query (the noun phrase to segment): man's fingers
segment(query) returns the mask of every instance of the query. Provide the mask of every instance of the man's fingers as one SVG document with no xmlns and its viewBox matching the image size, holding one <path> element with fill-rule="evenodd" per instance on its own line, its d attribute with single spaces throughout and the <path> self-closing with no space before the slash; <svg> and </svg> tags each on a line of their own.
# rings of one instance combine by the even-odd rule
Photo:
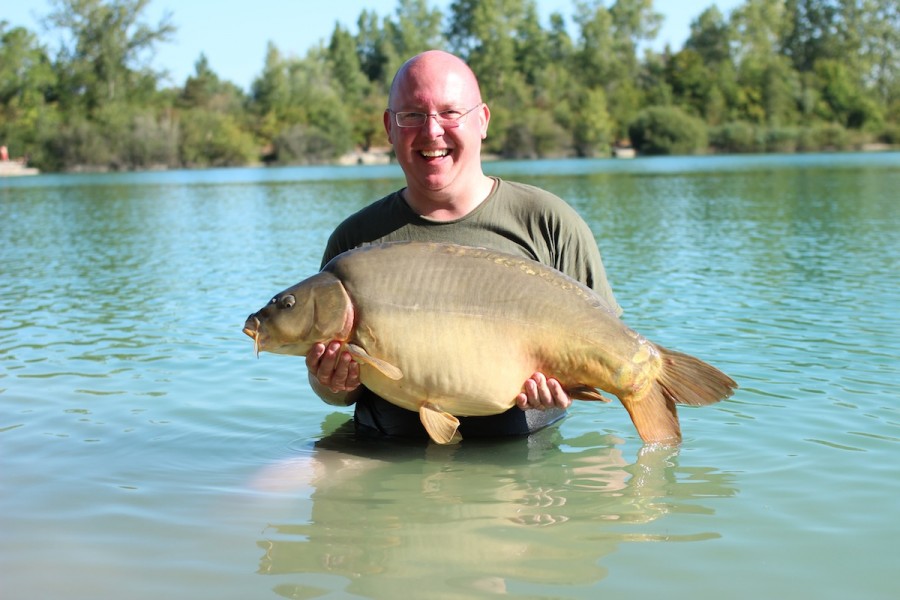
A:
<svg viewBox="0 0 900 600">
<path fill-rule="evenodd" d="M 334 369 L 330 376 L 330 383 L 332 391 L 346 391 L 349 387 L 349 383 L 351 366 L 355 365 L 349 353 L 340 351 L 336 358 Z"/>
<path fill-rule="evenodd" d="M 548 379 L 541 373 L 536 373 L 523 384 L 523 391 L 516 397 L 516 403 L 519 408 L 524 410 L 529 409 L 566 408 L 571 405 L 571 401 L 560 383 L 555 379 Z"/>
<path fill-rule="evenodd" d="M 305 360 L 307 368 L 311 372 L 317 371 L 320 360 L 326 349 L 325 343 L 318 343 L 313 345 L 307 354 Z"/>
<path fill-rule="evenodd" d="M 553 398 L 552 405 L 558 408 L 568 408 L 572 402 L 558 380 L 552 378 L 547 380 L 547 384 Z"/>
<path fill-rule="evenodd" d="M 536 403 L 537 403 L 539 407 L 548 408 L 553 406 L 554 400 L 549 388 L 546 377 L 541 373 L 536 373 L 531 379 L 536 383 L 537 393 Z"/>
<path fill-rule="evenodd" d="M 313 369 L 314 375 L 322 385 L 331 386 L 334 378 L 334 373 L 339 359 L 341 346 L 340 342 L 333 342 L 325 346 L 317 365 Z"/>
</svg>

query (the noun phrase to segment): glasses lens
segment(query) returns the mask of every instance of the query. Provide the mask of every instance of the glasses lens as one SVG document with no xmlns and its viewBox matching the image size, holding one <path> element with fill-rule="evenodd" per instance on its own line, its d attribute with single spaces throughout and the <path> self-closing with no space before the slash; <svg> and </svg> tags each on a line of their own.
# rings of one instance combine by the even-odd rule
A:
<svg viewBox="0 0 900 600">
<path fill-rule="evenodd" d="M 418 127 L 424 124 L 428 117 L 426 114 L 414 112 L 396 112 L 395 115 L 398 126 L 403 127 Z"/>
</svg>

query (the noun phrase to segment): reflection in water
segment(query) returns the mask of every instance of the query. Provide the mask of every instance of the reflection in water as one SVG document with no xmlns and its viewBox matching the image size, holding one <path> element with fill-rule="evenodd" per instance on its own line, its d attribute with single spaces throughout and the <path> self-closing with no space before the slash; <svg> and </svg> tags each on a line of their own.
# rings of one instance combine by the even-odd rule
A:
<svg viewBox="0 0 900 600">
<path fill-rule="evenodd" d="M 306 574 L 302 584 L 288 579 L 274 589 L 284 597 L 309 597 L 335 585 L 325 574 L 346 578 L 346 591 L 373 597 L 397 597 L 426 584 L 429 597 L 513 591 L 522 585 L 531 590 L 540 585 L 588 586 L 607 576 L 599 562 L 624 541 L 698 541 L 720 537 L 716 532 L 675 535 L 629 532 L 629 525 L 650 523 L 674 510 L 710 515 L 714 511 L 695 504 L 697 498 L 733 496 L 736 491 L 730 476 L 711 469 L 679 468 L 677 449 L 645 447 L 631 465 L 621 454 L 613 437 L 590 433 L 565 441 L 556 427 L 536 433 L 526 440 L 485 441 L 469 440 L 452 447 L 412 442 L 358 439 L 353 434 L 351 421 L 347 421 L 317 442 L 312 450 L 259 473 L 253 487 L 294 500 L 293 514 L 308 496 L 312 506 L 308 515 L 290 515 L 285 522 L 269 525 L 259 546 L 264 550 L 258 572 L 268 575 Z"/>
</svg>

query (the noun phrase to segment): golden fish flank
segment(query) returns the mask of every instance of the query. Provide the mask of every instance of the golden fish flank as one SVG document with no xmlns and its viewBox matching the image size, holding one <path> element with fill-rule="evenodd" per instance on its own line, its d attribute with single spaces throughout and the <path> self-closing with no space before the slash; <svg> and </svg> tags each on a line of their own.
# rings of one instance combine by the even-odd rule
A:
<svg viewBox="0 0 900 600">
<path fill-rule="evenodd" d="M 559 380 L 573 399 L 602 400 L 601 389 L 617 396 L 626 408 L 641 438 L 648 443 L 677 443 L 682 439 L 675 404 L 706 405 L 730 396 L 737 384 L 716 368 L 692 356 L 659 347 L 625 325 L 593 291 L 553 269 L 529 260 L 488 250 L 445 244 L 407 242 L 368 246 L 339 255 L 319 273 L 278 294 L 273 301 L 248 318 L 243 331 L 254 339 L 257 350 L 304 356 L 314 343 L 343 340 L 360 367 L 360 381 L 375 393 L 398 406 L 417 411 L 431 438 L 441 444 L 458 440 L 456 416 L 497 414 L 512 407 L 524 381 L 537 371 Z"/>
</svg>

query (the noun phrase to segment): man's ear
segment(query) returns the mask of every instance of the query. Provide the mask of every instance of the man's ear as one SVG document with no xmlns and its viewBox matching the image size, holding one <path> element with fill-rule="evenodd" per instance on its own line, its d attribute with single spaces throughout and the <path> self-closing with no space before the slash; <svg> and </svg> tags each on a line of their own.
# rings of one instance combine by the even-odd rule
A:
<svg viewBox="0 0 900 600">
<path fill-rule="evenodd" d="M 482 140 L 486 139 L 488 131 L 488 127 L 490 119 L 490 109 L 486 103 L 482 103 L 479 113 L 481 121 L 481 136 Z"/>
<path fill-rule="evenodd" d="M 393 122 L 392 115 L 389 109 L 386 109 L 383 114 L 383 123 L 388 140 L 393 145 L 392 134 L 393 126 Z"/>
</svg>

